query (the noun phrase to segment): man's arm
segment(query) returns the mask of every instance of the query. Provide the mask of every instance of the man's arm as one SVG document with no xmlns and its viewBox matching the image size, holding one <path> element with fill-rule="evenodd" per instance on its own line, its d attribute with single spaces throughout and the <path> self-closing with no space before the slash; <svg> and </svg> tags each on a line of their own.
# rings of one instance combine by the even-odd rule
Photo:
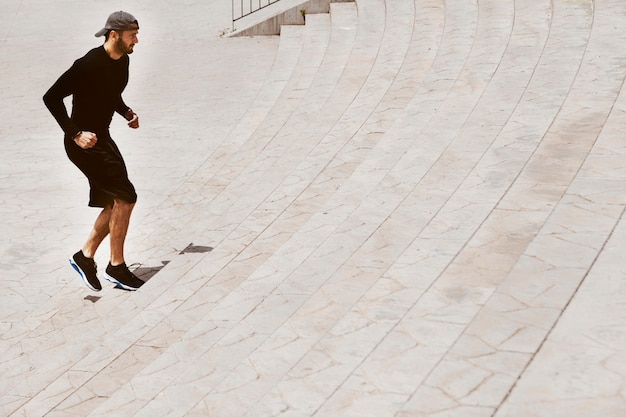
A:
<svg viewBox="0 0 626 417">
<path fill-rule="evenodd" d="M 75 137 L 80 131 L 79 127 L 73 122 L 69 116 L 63 99 L 73 94 L 73 80 L 75 76 L 76 68 L 76 63 L 62 75 L 45 94 L 43 98 L 44 103 L 67 136 L 71 137 Z"/>
<path fill-rule="evenodd" d="M 66 136 L 72 138 L 77 145 L 84 149 L 92 148 L 97 143 L 97 138 L 95 134 L 91 132 L 83 131 L 72 121 L 67 112 L 67 109 L 64 103 L 64 98 L 73 94 L 75 80 L 77 69 L 77 62 L 72 67 L 63 74 L 43 96 L 44 103 L 63 130 Z"/>
<path fill-rule="evenodd" d="M 138 115 L 125 103 L 122 97 L 122 92 L 120 91 L 117 101 L 116 112 L 123 116 L 128 122 L 128 126 L 134 129 L 139 127 Z M 124 58 L 126 63 L 125 72 L 125 77 L 124 86 L 122 90 L 123 91 L 128 81 L 128 74 L 129 60 L 127 56 Z"/>
</svg>

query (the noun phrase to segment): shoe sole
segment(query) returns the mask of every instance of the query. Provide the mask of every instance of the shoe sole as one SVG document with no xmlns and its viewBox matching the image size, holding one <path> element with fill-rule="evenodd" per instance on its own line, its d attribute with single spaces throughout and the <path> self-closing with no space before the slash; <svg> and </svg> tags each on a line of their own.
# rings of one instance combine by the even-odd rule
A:
<svg viewBox="0 0 626 417">
<path fill-rule="evenodd" d="M 105 279 L 110 282 L 125 290 L 131 291 L 135 291 L 140 287 L 135 287 L 129 286 L 120 282 L 113 277 L 109 275 L 105 272 Z"/>
<path fill-rule="evenodd" d="M 97 288 L 96 288 L 91 285 L 88 280 L 84 272 L 75 262 L 72 257 L 71 258 L 70 256 L 69 261 L 74 270 L 79 274 L 83 282 L 87 287 L 93 291 L 98 292 L 102 290 Z"/>
</svg>

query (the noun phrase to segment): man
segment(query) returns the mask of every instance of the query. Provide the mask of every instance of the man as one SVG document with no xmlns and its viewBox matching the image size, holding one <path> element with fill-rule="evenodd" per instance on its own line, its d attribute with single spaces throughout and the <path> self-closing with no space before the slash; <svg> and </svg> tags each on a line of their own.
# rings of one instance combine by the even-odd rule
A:
<svg viewBox="0 0 626 417">
<path fill-rule="evenodd" d="M 135 129 L 139 127 L 138 117 L 124 102 L 121 95 L 128 82 L 129 57 L 138 41 L 137 35 L 139 30 L 138 21 L 129 13 L 121 11 L 110 14 L 103 29 L 96 33 L 96 37 L 105 36 L 104 44 L 91 50 L 84 56 L 75 61 L 71 68 L 64 73 L 44 95 L 45 104 L 65 133 L 64 144 L 68 157 L 87 177 L 90 187 L 89 206 L 102 208 L 90 234 L 82 249 L 68 259 L 89 289 L 99 292 L 102 287 L 97 276 L 97 267 L 94 258 L 97 249 L 106 236 L 110 236 L 110 261 L 105 272 L 105 279 L 126 290 L 136 290 L 144 283 L 127 268 L 124 257 L 124 245 L 130 218 L 137 196 L 133 185 L 129 180 L 125 164 L 118 148 L 109 133 L 109 126 L 115 111 L 126 118 L 129 127 Z M 67 112 L 63 98 L 73 95 L 71 118 Z"/>
</svg>

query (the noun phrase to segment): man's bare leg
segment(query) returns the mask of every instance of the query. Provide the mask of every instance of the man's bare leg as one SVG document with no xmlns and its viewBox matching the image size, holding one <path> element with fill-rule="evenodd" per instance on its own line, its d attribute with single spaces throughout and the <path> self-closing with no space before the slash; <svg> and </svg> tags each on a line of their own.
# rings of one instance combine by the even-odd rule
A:
<svg viewBox="0 0 626 417">
<path fill-rule="evenodd" d="M 131 213 L 134 207 L 134 203 L 127 203 L 115 198 L 110 218 L 109 225 L 111 252 L 110 263 L 114 266 L 120 265 L 125 262 L 124 253 L 124 245 L 129 225 Z"/>
<path fill-rule="evenodd" d="M 84 256 L 88 258 L 94 258 L 96 251 L 102 242 L 110 232 L 110 223 L 112 212 L 112 206 L 108 206 L 104 208 L 95 221 L 94 226 L 88 239 L 82 249 Z"/>
<path fill-rule="evenodd" d="M 109 224 L 110 232 L 111 253 L 110 264 L 106 267 L 105 276 L 107 280 L 126 290 L 132 291 L 136 290 L 142 286 L 144 282 L 133 274 L 126 266 L 124 258 L 124 244 L 129 224 L 131 214 L 134 207 L 134 203 L 126 203 L 117 199 L 114 202 Z"/>
</svg>

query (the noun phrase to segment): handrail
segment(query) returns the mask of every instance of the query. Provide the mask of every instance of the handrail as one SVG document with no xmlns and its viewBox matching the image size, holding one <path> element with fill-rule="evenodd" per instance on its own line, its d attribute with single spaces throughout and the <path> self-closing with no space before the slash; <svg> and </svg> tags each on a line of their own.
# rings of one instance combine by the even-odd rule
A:
<svg viewBox="0 0 626 417">
<path fill-rule="evenodd" d="M 280 0 L 237 0 L 232 0 L 232 15 L 233 31 L 235 22 L 241 19 L 280 1 Z"/>
</svg>

